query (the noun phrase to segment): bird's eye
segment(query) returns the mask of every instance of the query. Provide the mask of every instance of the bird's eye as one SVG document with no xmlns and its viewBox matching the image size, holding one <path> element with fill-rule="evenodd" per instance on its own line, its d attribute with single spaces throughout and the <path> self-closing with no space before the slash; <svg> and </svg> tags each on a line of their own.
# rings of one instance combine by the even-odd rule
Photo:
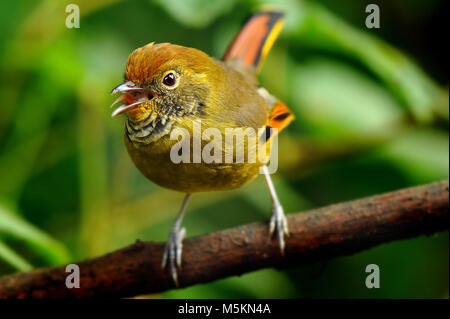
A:
<svg viewBox="0 0 450 319">
<path fill-rule="evenodd" d="M 174 73 L 171 72 L 166 75 L 165 76 L 163 80 L 163 84 L 167 86 L 168 87 L 173 87 L 176 83 L 176 77 Z"/>
</svg>

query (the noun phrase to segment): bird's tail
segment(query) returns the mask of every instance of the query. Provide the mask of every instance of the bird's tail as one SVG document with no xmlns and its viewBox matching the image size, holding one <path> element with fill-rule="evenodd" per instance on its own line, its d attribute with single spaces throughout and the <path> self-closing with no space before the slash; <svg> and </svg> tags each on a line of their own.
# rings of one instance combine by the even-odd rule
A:
<svg viewBox="0 0 450 319">
<path fill-rule="evenodd" d="M 266 57 L 282 28 L 284 21 L 284 13 L 277 11 L 259 11 L 250 16 L 232 42 L 224 56 L 223 60 L 239 59 L 245 66 L 254 67 L 258 72 Z"/>
</svg>

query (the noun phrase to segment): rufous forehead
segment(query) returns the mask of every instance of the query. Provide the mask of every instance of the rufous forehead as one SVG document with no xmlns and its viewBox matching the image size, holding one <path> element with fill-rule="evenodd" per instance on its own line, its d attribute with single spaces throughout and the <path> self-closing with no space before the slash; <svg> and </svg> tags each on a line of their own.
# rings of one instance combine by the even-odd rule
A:
<svg viewBox="0 0 450 319">
<path fill-rule="evenodd" d="M 176 54 L 168 43 L 160 44 L 149 43 L 149 44 L 137 49 L 130 54 L 126 67 L 126 79 L 136 82 L 143 83 L 157 73 L 161 66 L 174 58 Z"/>
<path fill-rule="evenodd" d="M 137 49 L 130 54 L 126 67 L 126 79 L 134 82 L 138 85 L 146 83 L 155 75 L 165 70 L 166 66 L 173 64 L 180 64 L 179 67 L 188 67 L 195 71 L 200 72 L 209 65 L 212 61 L 210 57 L 204 53 L 196 49 L 179 46 L 168 43 L 156 44 L 152 42 L 142 47 Z"/>
</svg>

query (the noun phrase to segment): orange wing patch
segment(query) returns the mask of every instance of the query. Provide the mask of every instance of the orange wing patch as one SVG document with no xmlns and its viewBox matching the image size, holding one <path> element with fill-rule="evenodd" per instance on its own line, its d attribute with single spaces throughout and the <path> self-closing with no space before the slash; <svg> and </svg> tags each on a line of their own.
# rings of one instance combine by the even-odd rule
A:
<svg viewBox="0 0 450 319">
<path fill-rule="evenodd" d="M 272 137 L 278 134 L 293 121 L 295 117 L 291 110 L 281 101 L 277 101 L 274 105 L 269 117 L 268 123 L 266 125 L 265 129 L 265 133 L 261 137 L 264 141 L 268 141 Z"/>
<path fill-rule="evenodd" d="M 295 118 L 293 114 L 283 102 L 279 101 L 277 101 L 269 117 L 269 121 L 267 125 L 273 128 L 277 128 L 279 132 L 292 122 Z"/>
</svg>

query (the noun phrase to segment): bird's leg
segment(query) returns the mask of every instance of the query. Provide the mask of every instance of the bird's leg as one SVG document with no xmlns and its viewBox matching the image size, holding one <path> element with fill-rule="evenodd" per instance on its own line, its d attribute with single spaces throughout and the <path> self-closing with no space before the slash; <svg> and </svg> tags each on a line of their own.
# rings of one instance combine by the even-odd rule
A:
<svg viewBox="0 0 450 319">
<path fill-rule="evenodd" d="M 182 257 L 182 241 L 186 234 L 186 228 L 180 228 L 183 217 L 189 201 L 192 194 L 187 194 L 184 199 L 181 209 L 178 216 L 175 221 L 170 232 L 168 240 L 165 246 L 161 265 L 163 269 L 168 265 L 170 269 L 169 269 L 176 286 L 180 285 L 179 284 L 178 279 L 178 275 L 177 270 L 181 269 Z"/>
<path fill-rule="evenodd" d="M 270 221 L 270 226 L 269 230 L 272 237 L 276 230 L 278 238 L 281 252 L 282 255 L 284 255 L 285 243 L 284 239 L 284 235 L 288 236 L 288 227 L 287 220 L 284 213 L 281 205 L 278 198 L 268 170 L 267 166 L 263 166 L 262 169 L 270 194 L 272 201 L 272 215 Z"/>
</svg>

